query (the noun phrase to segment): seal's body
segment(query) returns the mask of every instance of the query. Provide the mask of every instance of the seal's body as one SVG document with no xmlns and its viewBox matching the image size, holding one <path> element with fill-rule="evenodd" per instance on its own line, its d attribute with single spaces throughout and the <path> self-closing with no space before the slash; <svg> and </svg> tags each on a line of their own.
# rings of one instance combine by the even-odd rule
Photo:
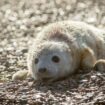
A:
<svg viewBox="0 0 105 105">
<path fill-rule="evenodd" d="M 45 79 L 52 80 L 56 80 L 60 78 L 66 77 L 71 74 L 73 73 L 80 68 L 85 69 L 90 69 L 96 67 L 100 70 L 104 70 L 105 62 L 105 31 L 101 30 L 82 22 L 68 21 L 63 21 L 61 22 L 53 23 L 47 26 L 40 32 L 36 38 L 34 43 L 32 47 L 29 52 L 27 62 L 28 62 L 28 66 L 29 72 L 35 80 Z M 12 77 L 15 79 L 18 77 L 16 76 Z"/>
</svg>

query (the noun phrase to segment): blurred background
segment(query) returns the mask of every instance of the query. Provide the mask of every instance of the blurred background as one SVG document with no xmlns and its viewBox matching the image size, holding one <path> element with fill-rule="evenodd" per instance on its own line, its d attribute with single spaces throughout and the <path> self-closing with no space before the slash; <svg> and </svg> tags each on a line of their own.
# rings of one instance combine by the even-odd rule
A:
<svg viewBox="0 0 105 105">
<path fill-rule="evenodd" d="M 41 31 L 45 25 L 49 24 L 56 21 L 67 20 L 77 20 L 86 22 L 90 24 L 92 24 L 100 28 L 104 28 L 105 30 L 105 0 L 0 0 L 0 81 L 5 81 L 10 80 L 13 73 L 19 70 L 27 70 L 26 58 L 29 46 L 31 46 L 33 42 L 33 40 L 39 31 Z"/>
</svg>

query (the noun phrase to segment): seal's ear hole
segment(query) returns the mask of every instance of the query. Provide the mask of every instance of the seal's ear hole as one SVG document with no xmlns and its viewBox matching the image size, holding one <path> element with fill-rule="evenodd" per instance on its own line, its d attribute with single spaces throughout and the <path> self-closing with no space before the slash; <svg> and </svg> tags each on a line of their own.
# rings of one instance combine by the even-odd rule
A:
<svg viewBox="0 0 105 105">
<path fill-rule="evenodd" d="M 39 61 L 39 59 L 37 58 L 35 58 L 35 61 L 34 61 L 36 65 Z"/>
<path fill-rule="evenodd" d="M 59 63 L 60 59 L 58 56 L 54 55 L 52 58 L 52 61 L 56 63 Z"/>
</svg>

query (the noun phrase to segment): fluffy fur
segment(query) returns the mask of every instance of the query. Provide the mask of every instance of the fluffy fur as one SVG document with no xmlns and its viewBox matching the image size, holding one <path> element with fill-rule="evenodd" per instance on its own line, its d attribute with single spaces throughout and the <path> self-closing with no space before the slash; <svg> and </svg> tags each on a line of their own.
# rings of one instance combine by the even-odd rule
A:
<svg viewBox="0 0 105 105">
<path fill-rule="evenodd" d="M 75 72 L 80 68 L 84 70 L 85 69 L 98 68 L 98 69 L 103 71 L 105 66 L 105 31 L 95 28 L 95 27 L 82 22 L 68 21 L 63 21 L 61 22 L 53 23 L 45 27 L 38 35 L 35 40 L 33 45 L 30 49 L 28 56 L 27 62 L 29 71 L 26 72 L 30 73 L 35 80 L 40 80 L 45 79 L 53 81 L 67 76 L 74 73 Z M 19 72 L 18 75 L 14 76 L 13 80 L 17 79 L 17 77 L 21 78 L 24 76 L 19 77 Z M 58 60 L 57 62 L 55 61 L 53 61 L 53 57 L 55 60 L 59 59 Z M 54 58 L 55 55 L 57 57 Z"/>
</svg>

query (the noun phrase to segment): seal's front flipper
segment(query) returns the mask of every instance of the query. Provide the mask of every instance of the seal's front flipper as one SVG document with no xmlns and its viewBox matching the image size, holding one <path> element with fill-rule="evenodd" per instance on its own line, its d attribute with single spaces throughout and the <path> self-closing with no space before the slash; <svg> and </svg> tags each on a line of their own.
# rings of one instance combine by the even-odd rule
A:
<svg viewBox="0 0 105 105">
<path fill-rule="evenodd" d="M 13 82 L 15 80 L 23 80 L 27 78 L 27 77 L 31 77 L 31 75 L 28 70 L 22 70 L 24 71 L 20 70 L 22 71 L 18 71 L 14 74 L 13 74 L 12 78 Z"/>
<path fill-rule="evenodd" d="M 81 54 L 81 58 L 80 69 L 81 67 L 84 71 L 84 69 L 87 70 L 92 69 L 93 68 L 96 61 L 96 60 L 93 50 L 89 47 L 85 45 L 82 46 Z"/>
</svg>

